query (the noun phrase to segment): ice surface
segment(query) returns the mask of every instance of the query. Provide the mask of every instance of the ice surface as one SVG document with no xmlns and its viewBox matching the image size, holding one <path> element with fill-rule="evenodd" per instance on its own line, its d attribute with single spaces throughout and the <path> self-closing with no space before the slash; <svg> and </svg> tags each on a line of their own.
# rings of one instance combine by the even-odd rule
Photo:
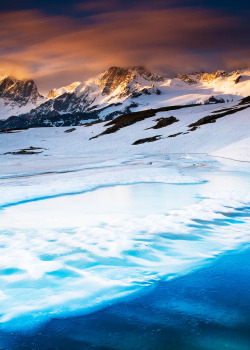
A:
<svg viewBox="0 0 250 350">
<path fill-rule="evenodd" d="M 60 163 L 49 166 L 45 162 L 37 172 L 32 167 L 24 173 L 19 166 L 10 174 L 5 174 L 1 180 L 0 213 L 1 232 L 0 239 L 1 266 L 0 281 L 1 327 L 6 330 L 20 329 L 26 331 L 49 319 L 88 313 L 124 297 L 133 297 L 158 282 L 171 279 L 202 267 L 225 252 L 241 247 L 249 238 L 249 216 L 241 214 L 249 204 L 250 198 L 246 190 L 249 186 L 248 167 L 236 172 L 233 165 L 224 164 L 203 155 L 190 156 L 185 154 L 166 157 L 142 156 L 105 157 L 101 163 L 98 159 L 72 162 L 67 173 Z"/>
</svg>

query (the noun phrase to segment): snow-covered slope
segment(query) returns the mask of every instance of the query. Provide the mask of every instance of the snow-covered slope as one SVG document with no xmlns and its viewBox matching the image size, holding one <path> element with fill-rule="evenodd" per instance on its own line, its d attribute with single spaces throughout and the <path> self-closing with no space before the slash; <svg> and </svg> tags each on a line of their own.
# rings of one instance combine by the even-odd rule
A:
<svg viewBox="0 0 250 350">
<path fill-rule="evenodd" d="M 19 131 L 0 132 L 2 161 L 14 158 L 22 163 L 38 158 L 43 163 L 48 155 L 51 163 L 53 157 L 70 159 L 77 158 L 94 156 L 105 154 L 113 155 L 146 154 L 195 153 L 203 153 L 246 161 L 250 161 L 249 137 L 250 123 L 250 103 L 245 103 L 226 109 L 218 109 L 218 105 L 199 105 L 177 109 L 153 110 L 149 110 L 145 115 L 137 114 L 127 115 L 128 121 L 120 123 L 120 117 L 109 123 L 103 121 L 74 127 L 46 128 L 37 128 Z M 108 128 L 116 127 L 119 121 L 119 127 L 107 132 Z M 15 153 L 27 148 L 27 153 Z M 30 146 L 42 148 L 37 150 Z M 4 154 L 9 152 L 15 152 L 12 154 Z"/>
<path fill-rule="evenodd" d="M 234 101 L 249 95 L 250 87 L 250 70 L 242 70 L 229 73 L 222 71 L 217 71 L 213 73 L 195 73 L 190 75 L 182 74 L 178 74 L 174 79 L 167 79 L 153 74 L 143 67 L 122 68 L 116 67 L 111 67 L 108 71 L 96 77 L 81 83 L 77 82 L 63 88 L 51 90 L 48 95 L 49 100 L 36 109 L 31 112 L 31 115 L 46 115 L 48 116 L 68 113 L 87 112 L 106 107 L 105 112 L 101 113 L 100 117 L 104 118 L 109 116 L 113 117 L 113 111 L 117 114 L 122 114 L 125 108 L 133 110 L 140 110 L 149 106 L 153 108 L 169 105 L 188 103 L 220 103 Z M 118 108 L 114 104 L 120 104 Z"/>
<path fill-rule="evenodd" d="M 139 95 L 160 94 L 160 91 L 154 88 L 156 83 L 163 82 L 163 78 L 153 74 L 143 67 L 128 67 L 122 68 L 116 67 L 112 67 L 105 72 L 95 77 L 83 82 L 75 82 L 65 87 L 54 89 L 49 92 L 47 101 L 37 108 L 30 111 L 30 116 L 39 116 L 43 115 L 48 117 L 58 115 L 89 112 L 94 109 L 99 109 L 104 107 L 113 106 L 113 104 L 121 103 L 130 97 L 138 97 Z M 105 115 L 112 113 L 110 109 Z M 123 109 L 120 105 L 119 111 Z"/>
<path fill-rule="evenodd" d="M 0 111 L 3 120 L 10 115 L 20 116 L 0 123 L 0 129 L 27 127 L 80 125 L 90 120 L 109 120 L 123 114 L 153 108 L 159 108 L 169 106 L 192 104 L 215 104 L 219 103 L 232 104 L 245 97 L 250 95 L 250 70 L 240 70 L 229 73 L 222 71 L 217 71 L 213 73 L 178 74 L 175 78 L 164 78 L 153 74 L 143 67 L 112 67 L 105 72 L 84 82 L 78 81 L 61 88 L 51 90 L 46 99 L 42 101 L 34 83 L 30 81 L 21 82 L 24 85 L 31 84 L 32 88 L 24 99 L 22 89 L 14 89 L 15 93 L 10 94 L 4 89 L 3 101 L 4 105 Z M 21 100 L 17 102 L 17 96 L 21 95 Z M 6 107 L 9 112 L 6 114 Z"/>
<path fill-rule="evenodd" d="M 54 99 L 61 95 L 65 93 L 73 93 L 76 89 L 81 83 L 82 82 L 73 82 L 73 83 L 65 87 L 62 87 L 58 89 L 55 89 L 55 88 L 49 91 L 48 95 L 48 99 Z"/>
<path fill-rule="evenodd" d="M 53 333 L 66 333 L 62 318 L 72 324 L 72 317 L 85 316 L 113 304 L 120 316 L 127 318 L 128 313 L 121 314 L 116 302 L 140 299 L 150 290 L 155 291 L 164 284 L 169 292 L 169 283 L 175 278 L 187 280 L 188 274 L 193 278 L 195 271 L 204 278 L 211 265 L 223 266 L 219 263 L 226 257 L 230 273 L 232 265 L 229 255 L 244 249 L 249 243 L 249 208 L 250 120 L 249 74 L 245 72 L 228 74 L 221 72 L 208 75 L 202 73 L 165 80 L 140 70 L 113 69 L 103 75 L 84 83 L 77 82 L 49 93 L 48 100 L 30 114 L 0 121 L 0 204 L 1 286 L 0 290 L 1 310 L 0 318 L 1 348 L 10 348 L 9 339 L 16 338 L 11 349 L 18 349 L 20 344 L 30 344 L 33 331 L 41 338 L 41 350 L 48 342 L 45 322 Z M 5 81 L 1 91 L 3 99 L 24 107 L 40 98 L 34 86 Z M 228 314 L 228 304 L 220 305 L 213 302 L 211 313 L 204 312 L 204 304 L 195 301 L 195 309 L 202 322 L 208 319 L 232 330 L 232 321 L 245 318 L 240 312 Z M 176 297 L 168 304 L 190 320 L 190 308 L 181 296 L 180 307 L 176 307 Z M 79 344 L 89 344 L 88 333 L 85 340 L 80 321 Z M 159 332 L 162 327 L 162 300 L 159 300 L 159 311 Z M 38 110 L 51 112 L 54 116 L 35 115 Z M 84 118 L 97 119 L 82 125 Z M 42 125 L 64 125 L 61 127 L 38 127 Z M 153 319 L 150 338 L 157 322 Z M 76 333 L 67 332 L 72 340 Z M 105 120 L 111 111 L 113 119 Z"/>
<path fill-rule="evenodd" d="M 8 117 L 22 114 L 27 113 L 32 109 L 37 107 L 41 103 L 45 100 L 38 92 L 37 87 L 33 80 L 19 80 L 13 77 L 9 76 L 2 76 L 0 79 L 0 119 L 7 119 Z"/>
<path fill-rule="evenodd" d="M 200 89 L 201 95 L 203 91 L 208 95 L 213 96 L 218 99 L 222 98 L 226 102 L 231 99 L 235 101 L 250 94 L 250 69 L 244 69 L 240 70 L 236 70 L 230 73 L 223 71 L 218 71 L 211 73 L 195 73 L 190 75 L 182 74 L 177 75 L 175 81 L 173 83 L 179 86 L 177 79 L 185 82 L 188 86 L 189 84 L 191 91 L 194 86 L 198 89 Z M 203 101 L 207 102 L 205 95 Z"/>
</svg>

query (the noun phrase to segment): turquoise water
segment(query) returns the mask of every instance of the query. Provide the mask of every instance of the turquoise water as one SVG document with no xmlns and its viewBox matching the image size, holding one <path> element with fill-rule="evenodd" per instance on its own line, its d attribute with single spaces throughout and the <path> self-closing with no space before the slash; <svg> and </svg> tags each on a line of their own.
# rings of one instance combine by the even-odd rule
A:
<svg viewBox="0 0 250 350">
<path fill-rule="evenodd" d="M 161 176 L 142 177 L 148 182 L 136 182 L 136 173 L 130 168 L 134 183 L 119 185 L 119 181 L 111 186 L 109 182 L 89 191 L 79 191 L 74 194 L 52 193 L 50 183 L 50 195 L 42 195 L 40 188 L 46 192 L 46 181 L 52 177 L 37 178 L 33 180 L 11 179 L 11 184 L 16 186 L 15 198 L 0 210 L 0 250 L 1 254 L 0 271 L 0 347 L 10 349 L 192 349 L 247 349 L 249 345 L 248 328 L 249 283 L 247 267 L 250 213 L 248 191 L 249 177 L 247 172 L 241 172 L 183 165 L 176 170 L 168 169 L 165 165 L 151 173 L 161 172 Z M 77 179 L 77 186 L 87 179 L 81 174 Z M 67 178 L 67 183 L 73 186 L 74 179 Z M 32 193 L 37 194 L 33 198 L 25 199 Z M 60 180 L 56 176 L 55 185 Z M 105 180 L 110 176 L 105 173 Z"/>
<path fill-rule="evenodd" d="M 75 350 L 86 349 L 124 349 L 195 350 L 239 349 L 246 350 L 250 348 L 250 291 L 249 270 L 250 248 L 246 245 L 243 250 L 232 252 L 223 256 L 210 265 L 195 272 L 170 281 L 157 283 L 153 289 L 132 299 L 111 305 L 102 310 L 81 317 L 73 318 L 54 319 L 32 334 L 22 332 L 2 333 L 0 343 L 3 349 L 35 349 L 39 350 L 50 349 L 71 349 Z"/>
</svg>

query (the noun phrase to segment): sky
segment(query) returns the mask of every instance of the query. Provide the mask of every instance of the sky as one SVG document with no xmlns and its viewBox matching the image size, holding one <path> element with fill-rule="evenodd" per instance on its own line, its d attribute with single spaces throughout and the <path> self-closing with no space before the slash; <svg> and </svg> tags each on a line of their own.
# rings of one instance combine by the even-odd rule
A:
<svg viewBox="0 0 250 350">
<path fill-rule="evenodd" d="M 13 0 L 0 5 L 0 74 L 12 74 L 19 78 L 30 77 L 37 82 L 39 90 L 44 93 L 53 88 L 69 84 L 75 81 L 82 81 L 107 69 L 111 66 L 128 66 L 143 65 L 155 73 L 171 76 L 181 72 L 207 71 L 211 72 L 220 69 L 229 70 L 250 67 L 250 1 L 214 0 L 150 0 L 50 0 Z"/>
</svg>

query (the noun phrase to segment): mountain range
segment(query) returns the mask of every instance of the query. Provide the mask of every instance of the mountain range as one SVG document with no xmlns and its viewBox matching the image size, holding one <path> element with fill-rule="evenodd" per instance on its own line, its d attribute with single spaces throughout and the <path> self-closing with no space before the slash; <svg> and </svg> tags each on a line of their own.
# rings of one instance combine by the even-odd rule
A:
<svg viewBox="0 0 250 350">
<path fill-rule="evenodd" d="M 178 74 L 172 78 L 163 77 L 152 73 L 143 66 L 135 67 L 111 67 L 107 71 L 85 81 L 76 81 L 67 86 L 50 90 L 47 97 L 42 96 L 33 80 L 19 80 L 10 76 L 0 76 L 0 130 L 19 128 L 47 126 L 73 126 L 96 120 L 110 120 L 122 115 L 149 109 L 183 105 L 202 104 L 212 104 L 236 102 L 250 95 L 250 69 L 236 70 L 232 72 L 218 71 L 212 73 L 200 72 L 189 74 Z"/>
</svg>

